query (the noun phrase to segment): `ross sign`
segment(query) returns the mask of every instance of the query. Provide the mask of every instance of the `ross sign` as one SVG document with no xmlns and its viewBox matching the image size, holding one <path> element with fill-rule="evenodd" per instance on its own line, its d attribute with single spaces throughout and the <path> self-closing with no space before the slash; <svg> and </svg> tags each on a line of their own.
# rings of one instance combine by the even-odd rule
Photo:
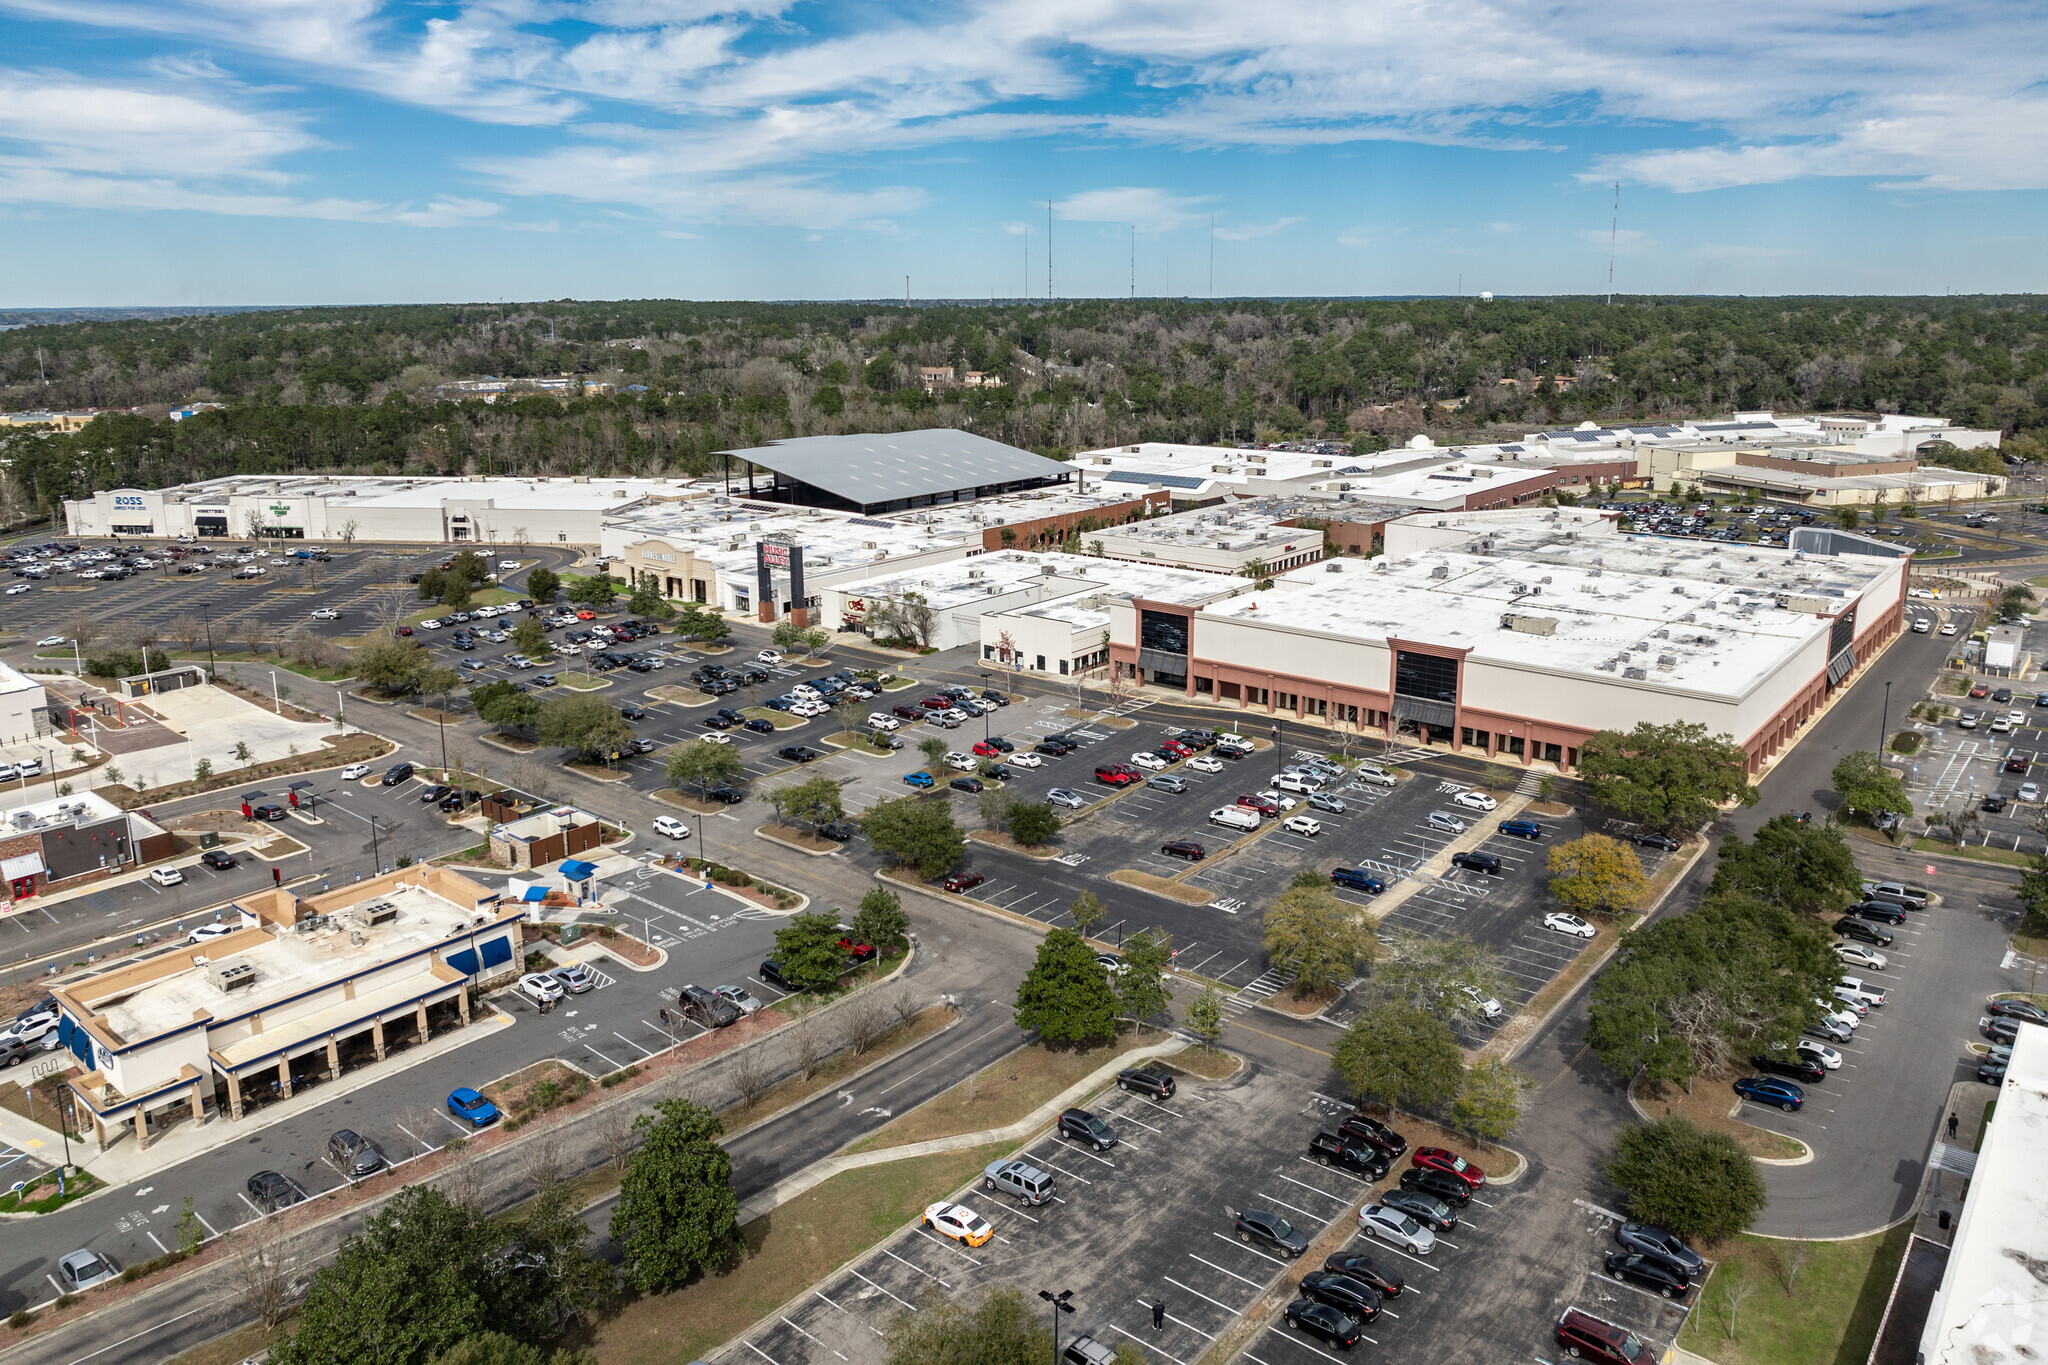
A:
<svg viewBox="0 0 2048 1365">
<path fill-rule="evenodd" d="M 139 495 L 114 495 L 113 504 L 116 509 L 123 510 L 140 509 L 145 506 L 145 499 Z"/>
</svg>

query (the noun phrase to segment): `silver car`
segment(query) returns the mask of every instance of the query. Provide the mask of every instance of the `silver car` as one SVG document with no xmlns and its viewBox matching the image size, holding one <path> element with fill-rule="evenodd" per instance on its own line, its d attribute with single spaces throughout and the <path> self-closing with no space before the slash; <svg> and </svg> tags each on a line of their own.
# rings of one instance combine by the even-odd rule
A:
<svg viewBox="0 0 2048 1365">
<path fill-rule="evenodd" d="M 721 985 L 714 988 L 713 994 L 729 1003 L 743 1015 L 750 1015 L 760 1010 L 764 1003 L 757 997 L 752 996 L 744 987 L 727 985 Z"/>
<path fill-rule="evenodd" d="M 595 973 L 585 964 L 578 962 L 556 968 L 549 974 L 571 994 L 581 994 L 589 991 L 597 985 Z"/>
<path fill-rule="evenodd" d="M 78 1250 L 67 1254 L 59 1259 L 59 1276 L 65 1293 L 82 1291 L 118 1279 L 119 1271 L 112 1261 L 87 1250 Z"/>
<path fill-rule="evenodd" d="M 1087 805 L 1086 799 L 1076 792 L 1062 787 L 1054 787 L 1047 792 L 1047 799 L 1049 803 L 1078 811 Z"/>
</svg>

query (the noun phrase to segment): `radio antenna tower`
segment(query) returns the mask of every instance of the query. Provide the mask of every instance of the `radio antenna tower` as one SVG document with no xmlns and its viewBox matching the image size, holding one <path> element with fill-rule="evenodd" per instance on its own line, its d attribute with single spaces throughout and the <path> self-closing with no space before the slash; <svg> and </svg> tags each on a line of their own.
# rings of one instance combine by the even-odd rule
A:
<svg viewBox="0 0 2048 1365">
<path fill-rule="evenodd" d="M 1047 262 L 1048 280 L 1048 301 L 1053 299 L 1053 239 L 1052 235 L 1053 205 L 1049 198 L 1048 203 Z"/>
<path fill-rule="evenodd" d="M 1130 296 L 1133 302 L 1135 298 L 1135 225 L 1131 226 L 1130 271 Z"/>
<path fill-rule="evenodd" d="M 1606 306 L 1611 306 L 1612 299 L 1615 251 L 1618 234 L 1618 222 L 1619 184 L 1617 181 L 1614 185 L 1614 197 L 1610 231 L 1610 254 L 1607 284 Z"/>
</svg>

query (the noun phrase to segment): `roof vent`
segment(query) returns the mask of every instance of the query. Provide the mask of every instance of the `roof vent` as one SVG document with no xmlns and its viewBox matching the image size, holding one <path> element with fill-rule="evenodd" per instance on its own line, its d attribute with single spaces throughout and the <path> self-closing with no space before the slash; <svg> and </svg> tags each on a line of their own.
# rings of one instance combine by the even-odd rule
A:
<svg viewBox="0 0 2048 1365">
<path fill-rule="evenodd" d="M 1677 656 L 1666 654 L 1658 656 L 1657 665 L 1660 669 L 1668 670 L 1674 668 L 1677 662 Z"/>
<path fill-rule="evenodd" d="M 1449 576 L 1449 566 L 1440 564 L 1433 567 L 1431 571 L 1431 578 L 1437 580 L 1447 580 Z"/>
<path fill-rule="evenodd" d="M 1640 667 L 1631 667 L 1623 670 L 1623 676 L 1628 679 L 1635 680 L 1647 680 L 1647 671 Z"/>
</svg>

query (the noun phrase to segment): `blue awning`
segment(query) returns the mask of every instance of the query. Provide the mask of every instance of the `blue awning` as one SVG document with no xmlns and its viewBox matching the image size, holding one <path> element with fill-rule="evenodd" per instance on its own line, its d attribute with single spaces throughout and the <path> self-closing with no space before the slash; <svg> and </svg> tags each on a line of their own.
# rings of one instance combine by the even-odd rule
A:
<svg viewBox="0 0 2048 1365">
<path fill-rule="evenodd" d="M 564 860 L 559 866 L 559 872 L 566 879 L 572 881 L 584 881 L 593 877 L 596 870 L 593 863 L 579 860 Z"/>
<path fill-rule="evenodd" d="M 536 885 L 525 888 L 520 899 L 526 902 L 536 902 L 543 901 L 549 893 L 546 887 Z"/>
</svg>

